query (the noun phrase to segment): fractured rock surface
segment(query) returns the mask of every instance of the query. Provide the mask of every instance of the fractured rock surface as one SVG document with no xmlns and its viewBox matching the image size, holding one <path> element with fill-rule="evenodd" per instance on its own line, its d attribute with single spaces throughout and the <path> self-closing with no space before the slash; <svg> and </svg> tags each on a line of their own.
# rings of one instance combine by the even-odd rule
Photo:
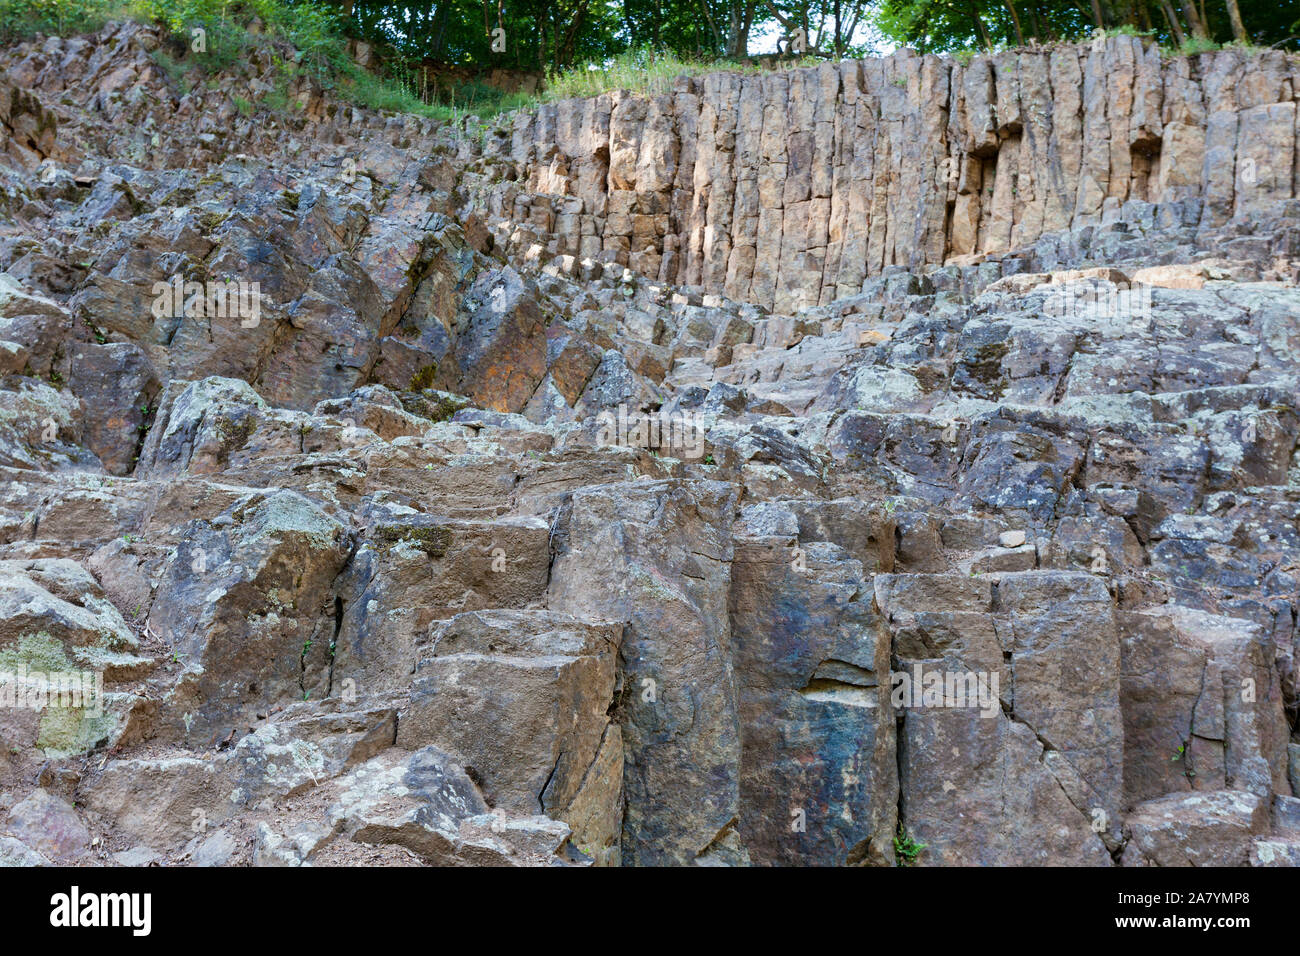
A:
<svg viewBox="0 0 1300 956">
<path fill-rule="evenodd" d="M 0 862 L 9 865 L 1262 865 L 1300 864 L 1300 458 L 1300 173 L 1294 161 L 1299 60 L 1277 52 L 1165 58 L 1133 37 L 956 62 L 911 54 L 783 72 L 682 79 L 661 97 L 625 93 L 550 103 L 502 121 L 479 139 L 429 121 L 345 107 L 307 84 L 289 90 L 297 110 L 244 117 L 232 104 L 274 78 L 269 57 L 183 94 L 154 62 L 158 31 L 114 23 L 95 36 L 27 42 L 0 55 L 0 778 Z M 55 696 L 52 675 L 91 676 Z"/>
</svg>

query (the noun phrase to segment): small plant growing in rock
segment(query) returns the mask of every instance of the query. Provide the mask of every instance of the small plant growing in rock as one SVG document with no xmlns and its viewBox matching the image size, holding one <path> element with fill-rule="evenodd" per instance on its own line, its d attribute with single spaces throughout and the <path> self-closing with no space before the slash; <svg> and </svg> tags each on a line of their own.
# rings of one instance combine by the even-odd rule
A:
<svg viewBox="0 0 1300 956">
<path fill-rule="evenodd" d="M 1171 762 L 1176 762 L 1182 759 L 1185 755 L 1186 744 L 1180 744 L 1176 749 L 1171 759 Z"/>
<path fill-rule="evenodd" d="M 926 848 L 928 844 L 917 842 L 900 821 L 894 839 L 894 846 L 898 866 L 910 866 L 914 864 L 922 850 Z"/>
</svg>

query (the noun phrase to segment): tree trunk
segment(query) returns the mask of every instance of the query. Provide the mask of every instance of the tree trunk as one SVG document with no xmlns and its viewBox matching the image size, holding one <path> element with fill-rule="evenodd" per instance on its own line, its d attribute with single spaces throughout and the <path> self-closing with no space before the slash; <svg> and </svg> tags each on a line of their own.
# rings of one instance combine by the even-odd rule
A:
<svg viewBox="0 0 1300 956">
<path fill-rule="evenodd" d="M 970 0 L 969 5 L 970 11 L 984 46 L 986 52 L 992 52 L 992 46 L 990 38 L 984 23 L 973 0 Z"/>
<path fill-rule="evenodd" d="M 576 42 L 586 15 L 589 0 L 583 0 L 578 5 L 573 14 L 568 27 L 561 39 L 557 39 L 557 69 L 563 69 L 569 67 L 573 62 L 576 46 Z"/>
<path fill-rule="evenodd" d="M 1010 13 L 1012 18 L 1013 27 L 1016 35 L 1018 46 L 1024 46 L 1024 39 L 1019 18 L 1014 4 L 1014 0 L 1003 0 L 1004 4 Z"/>
<path fill-rule="evenodd" d="M 1225 0 L 1232 29 L 1235 40 L 1242 43 L 1250 42 L 1243 23 L 1238 3 L 1238 0 Z"/>
<path fill-rule="evenodd" d="M 1184 15 L 1192 32 L 1194 37 L 1203 40 L 1209 40 L 1209 35 L 1204 23 L 1198 14 L 1193 0 L 1181 0 Z"/>
<path fill-rule="evenodd" d="M 728 27 L 726 49 L 726 56 L 731 59 L 738 59 L 744 54 L 740 51 L 742 27 L 742 12 L 740 4 L 737 0 L 733 0 L 728 6 Z"/>
<path fill-rule="evenodd" d="M 717 25 L 716 20 L 709 4 L 709 0 L 701 0 L 706 19 L 709 29 L 713 36 L 715 53 L 720 50 L 727 55 L 727 38 L 723 36 Z"/>
<path fill-rule="evenodd" d="M 1036 12 L 1035 5 L 1031 3 L 1028 8 L 1031 36 L 1036 41 L 1042 38 L 1043 34 L 1042 28 Z"/>
<path fill-rule="evenodd" d="M 1176 13 L 1168 0 L 1160 0 L 1160 6 L 1165 18 L 1168 23 L 1176 45 L 1180 48 L 1185 42 L 1185 36 Z"/>
<path fill-rule="evenodd" d="M 1091 0 L 1091 6 L 1093 18 L 1097 29 L 1104 30 L 1106 25 L 1105 19 L 1101 5 L 1099 0 Z"/>
</svg>

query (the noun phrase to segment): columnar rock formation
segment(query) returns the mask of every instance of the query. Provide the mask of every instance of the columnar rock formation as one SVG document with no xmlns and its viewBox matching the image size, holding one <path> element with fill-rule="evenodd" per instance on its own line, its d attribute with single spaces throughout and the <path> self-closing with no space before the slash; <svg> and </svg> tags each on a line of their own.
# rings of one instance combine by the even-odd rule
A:
<svg viewBox="0 0 1300 956">
<path fill-rule="evenodd" d="M 692 285 L 785 312 L 861 293 L 864 281 L 892 265 L 912 269 L 1030 246 L 1044 234 L 1120 219 L 1126 202 L 1196 202 L 1194 221 L 1206 229 L 1298 193 L 1296 99 L 1300 94 L 1300 58 L 1275 51 L 1251 55 L 1235 50 L 1171 59 L 1136 38 L 1119 36 L 1082 47 L 1018 50 L 962 62 L 904 51 L 889 57 L 778 73 L 723 73 L 677 81 L 671 92 L 650 97 L 624 92 L 551 104 L 517 115 L 509 142 L 490 145 L 518 166 L 521 194 L 508 187 L 492 200 L 492 211 L 555 236 L 555 252 L 595 258 L 604 253 L 659 281 Z"/>
<path fill-rule="evenodd" d="M 1267 52 L 1164 59 L 1129 39 L 958 63 L 909 55 L 809 70 L 682 81 L 665 97 L 614 96 L 543 106 L 485 134 L 341 106 L 304 80 L 286 92 L 299 109 L 243 115 L 235 106 L 277 82 L 275 61 L 263 53 L 213 84 L 178 85 L 159 67 L 159 31 L 115 24 L 97 36 L 26 43 L 0 57 L 0 861 L 193 864 L 1198 865 L 1300 865 L 1300 457 L 1300 200 L 1294 199 L 1294 61 Z M 104 685 L 97 706 L 4 706 L 16 673 L 90 673 Z"/>
</svg>

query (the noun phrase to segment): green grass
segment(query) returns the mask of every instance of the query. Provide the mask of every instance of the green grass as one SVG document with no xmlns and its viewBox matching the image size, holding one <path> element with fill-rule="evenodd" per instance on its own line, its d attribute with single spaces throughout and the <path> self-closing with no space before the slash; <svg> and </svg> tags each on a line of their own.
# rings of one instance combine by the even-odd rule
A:
<svg viewBox="0 0 1300 956">
<path fill-rule="evenodd" d="M 1104 32 L 1107 37 L 1123 36 L 1140 37 L 1147 37 L 1155 34 L 1155 30 L 1143 30 L 1131 24 L 1123 24 L 1123 25 L 1105 30 Z"/>
<path fill-rule="evenodd" d="M 1208 52 L 1213 52 L 1221 49 L 1220 45 L 1212 40 L 1189 37 L 1180 46 L 1163 48 L 1165 53 L 1172 56 L 1190 56 Z"/>
<path fill-rule="evenodd" d="M 537 102 L 537 97 L 519 93 L 506 93 L 482 83 L 468 83 L 453 90 L 446 102 L 428 102 L 423 99 L 411 72 L 396 68 L 391 77 L 379 77 L 349 62 L 344 65 L 338 78 L 338 93 L 350 101 L 373 109 L 409 113 L 456 124 L 473 115 L 484 120 L 520 108 L 525 108 Z"/>
<path fill-rule="evenodd" d="M 621 89 L 632 90 L 650 95 L 657 95 L 671 91 L 674 80 L 681 76 L 698 76 L 722 71 L 752 74 L 764 72 L 757 64 L 746 61 L 684 59 L 648 47 L 628 51 L 602 64 L 586 64 L 548 77 L 546 92 L 538 99 L 547 100 L 594 96 Z M 814 56 L 782 61 L 782 69 L 791 69 L 826 62 Z"/>
<path fill-rule="evenodd" d="M 1238 50 L 1248 55 L 1257 55 L 1266 52 L 1270 47 L 1256 45 L 1247 41 L 1237 41 L 1233 41 L 1222 45 L 1219 49 L 1228 50 Z"/>
</svg>

